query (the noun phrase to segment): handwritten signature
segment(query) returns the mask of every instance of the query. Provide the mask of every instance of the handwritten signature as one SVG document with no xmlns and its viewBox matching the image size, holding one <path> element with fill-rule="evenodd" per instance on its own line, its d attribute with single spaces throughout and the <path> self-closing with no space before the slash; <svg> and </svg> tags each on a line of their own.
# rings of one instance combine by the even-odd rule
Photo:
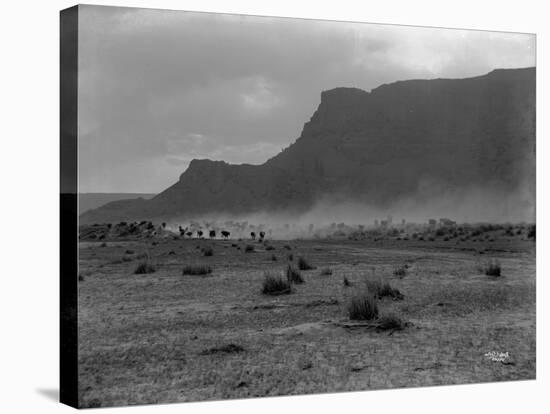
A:
<svg viewBox="0 0 550 414">
<path fill-rule="evenodd" d="M 510 358 L 509 352 L 490 351 L 490 352 L 485 353 L 484 356 L 492 361 L 497 362 L 505 362 L 509 360 Z"/>
</svg>

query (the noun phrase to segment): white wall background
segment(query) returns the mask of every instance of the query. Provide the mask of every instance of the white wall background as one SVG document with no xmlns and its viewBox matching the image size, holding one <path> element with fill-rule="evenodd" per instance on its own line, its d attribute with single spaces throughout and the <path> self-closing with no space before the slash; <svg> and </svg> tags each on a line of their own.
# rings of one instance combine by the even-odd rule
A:
<svg viewBox="0 0 550 414">
<path fill-rule="evenodd" d="M 25 412 L 69 412 L 73 409 L 57 404 L 58 370 L 58 270 L 59 114 L 58 110 L 59 10 L 74 5 L 69 1 L 3 1 L 1 12 L 0 87 L 1 122 L 0 198 L 1 242 L 0 291 L 0 411 L 8 413 Z M 549 97 L 549 81 L 544 80 L 548 65 L 550 34 L 545 2 L 532 0 L 509 2 L 493 0 L 438 1 L 434 0 L 388 0 L 377 2 L 342 0 L 330 2 L 298 0 L 241 0 L 123 1 L 107 0 L 103 2 L 90 1 L 86 3 L 311 18 L 529 32 L 537 33 L 538 118 L 537 123 L 538 194 L 537 217 L 538 232 L 537 329 L 537 381 L 367 392 L 328 395 L 185 404 L 101 410 L 106 413 L 131 410 L 136 413 L 211 413 L 221 411 L 228 413 L 277 413 L 294 411 L 335 413 L 347 411 L 380 413 L 403 412 L 439 413 L 488 412 L 541 412 L 545 400 L 543 388 L 549 389 L 548 359 L 543 356 L 543 348 L 547 348 L 549 328 L 544 329 L 543 320 L 548 320 L 549 290 L 542 277 L 548 268 L 545 236 L 550 228 L 542 213 L 550 207 L 548 193 L 543 187 L 550 175 L 548 166 L 543 163 L 549 155 L 542 125 L 549 119 L 544 107 L 545 99 Z"/>
</svg>

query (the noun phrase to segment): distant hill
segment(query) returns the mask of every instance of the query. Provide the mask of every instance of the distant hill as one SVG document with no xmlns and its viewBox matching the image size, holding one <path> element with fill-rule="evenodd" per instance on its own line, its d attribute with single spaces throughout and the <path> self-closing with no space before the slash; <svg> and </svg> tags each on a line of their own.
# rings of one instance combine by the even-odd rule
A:
<svg viewBox="0 0 550 414">
<path fill-rule="evenodd" d="M 127 199 L 136 199 L 138 198 L 149 199 L 155 196 L 155 194 L 143 193 L 79 193 L 79 215 L 89 210 L 98 208 L 108 203 L 115 201 Z"/>
<path fill-rule="evenodd" d="M 534 199 L 535 169 L 535 68 L 496 70 L 482 76 L 464 79 L 409 80 L 383 85 L 368 92 L 353 88 L 337 88 L 322 92 L 320 104 L 295 143 L 261 165 L 232 165 L 221 161 L 193 160 L 176 183 L 150 200 L 120 200 L 82 214 L 80 222 L 87 223 L 126 220 L 148 220 L 197 217 L 217 213 L 242 214 L 263 211 L 279 211 L 304 212 L 321 198 L 342 198 L 384 207 L 405 197 L 415 197 L 424 186 L 436 183 L 436 188 L 455 189 L 472 188 L 503 193 L 514 197 L 515 192 L 522 191 Z"/>
</svg>

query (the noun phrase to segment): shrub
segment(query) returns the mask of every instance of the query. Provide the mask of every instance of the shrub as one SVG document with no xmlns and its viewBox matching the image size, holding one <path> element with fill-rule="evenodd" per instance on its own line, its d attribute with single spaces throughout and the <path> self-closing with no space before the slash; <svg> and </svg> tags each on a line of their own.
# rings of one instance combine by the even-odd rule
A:
<svg viewBox="0 0 550 414">
<path fill-rule="evenodd" d="M 107 247 L 107 243 L 106 242 L 102 242 L 104 243 L 101 243 L 100 247 L 105 248 L 103 247 Z"/>
<path fill-rule="evenodd" d="M 321 270 L 320 275 L 329 276 L 333 274 L 333 272 L 331 268 L 325 267 L 327 268 L 325 268 Z"/>
<path fill-rule="evenodd" d="M 273 246 L 269 245 L 267 247 L 266 245 L 266 250 L 268 251 L 275 250 L 275 248 Z"/>
<path fill-rule="evenodd" d="M 378 279 L 367 279 L 366 284 L 367 290 L 379 299 L 381 299 L 384 297 L 389 297 L 393 299 L 399 300 L 403 299 L 403 295 L 396 289 L 392 288 L 388 282 L 383 282 Z"/>
<path fill-rule="evenodd" d="M 78 276 L 78 280 L 79 282 L 83 282 L 85 279 L 83 274 L 81 273 L 79 273 Z"/>
<path fill-rule="evenodd" d="M 392 314 L 381 316 L 378 320 L 376 330 L 400 330 L 404 329 L 405 325 L 406 325 L 404 321 L 396 315 Z"/>
<path fill-rule="evenodd" d="M 214 252 L 212 247 L 208 246 L 202 249 L 202 252 L 204 256 L 213 256 Z"/>
<path fill-rule="evenodd" d="M 183 267 L 182 274 L 185 275 L 206 275 L 212 273 L 212 270 L 210 266 L 206 265 L 187 265 Z"/>
<path fill-rule="evenodd" d="M 298 268 L 301 270 L 311 270 L 315 268 L 305 259 L 306 258 L 300 256 L 298 259 Z"/>
<path fill-rule="evenodd" d="M 348 281 L 347 277 L 344 277 L 343 280 L 343 284 L 346 288 L 347 287 L 351 286 L 351 284 L 349 280 Z"/>
<path fill-rule="evenodd" d="M 287 294 L 291 293 L 291 284 L 289 280 L 285 280 L 280 274 L 271 272 L 265 272 L 262 287 L 262 293 L 266 295 L 276 295 Z"/>
<path fill-rule="evenodd" d="M 272 254 L 271 259 L 273 261 L 277 261 L 277 258 L 275 254 Z"/>
<path fill-rule="evenodd" d="M 288 259 L 289 261 L 293 261 L 293 254 L 291 253 L 292 254 L 288 254 Z"/>
<path fill-rule="evenodd" d="M 125 251 L 125 254 L 132 255 L 130 254 L 134 254 L 134 251 L 129 249 Z"/>
<path fill-rule="evenodd" d="M 290 265 L 288 265 L 286 271 L 286 273 L 287 279 L 289 283 L 300 284 L 304 283 L 304 280 L 299 270 L 298 270 L 294 268 Z"/>
<path fill-rule="evenodd" d="M 292 250 L 291 246 L 287 244 L 288 245 L 284 245 L 284 248 L 288 250 Z"/>
<path fill-rule="evenodd" d="M 436 230 L 435 234 L 437 237 L 441 237 L 445 235 L 446 233 L 446 229 L 442 228 L 440 228 Z"/>
<path fill-rule="evenodd" d="M 245 249 L 245 253 L 250 253 L 255 252 L 255 249 L 253 245 L 246 245 Z"/>
<path fill-rule="evenodd" d="M 496 261 L 491 261 L 487 263 L 484 269 L 485 275 L 492 276 L 501 276 L 501 267 L 499 262 L 495 260 Z"/>
<path fill-rule="evenodd" d="M 144 259 L 146 260 L 141 261 L 138 265 L 134 271 L 134 274 L 146 274 L 153 273 L 157 270 L 156 269 L 149 259 Z"/>
<path fill-rule="evenodd" d="M 234 343 L 231 343 L 226 345 L 218 347 L 214 347 L 200 352 L 200 355 L 211 355 L 219 353 L 239 353 L 245 351 L 245 350 L 242 346 L 233 344 Z"/>
<path fill-rule="evenodd" d="M 394 275 L 402 278 L 402 277 L 406 276 L 407 270 L 406 266 L 401 266 L 397 268 L 396 268 L 393 273 Z"/>
<path fill-rule="evenodd" d="M 368 291 L 356 295 L 351 298 L 347 306 L 347 312 L 350 320 L 371 320 L 377 318 L 378 314 L 378 310 L 377 301 L 374 295 Z"/>
<path fill-rule="evenodd" d="M 536 225 L 533 225 L 529 227 L 528 233 L 527 237 L 530 238 L 536 239 Z"/>
</svg>

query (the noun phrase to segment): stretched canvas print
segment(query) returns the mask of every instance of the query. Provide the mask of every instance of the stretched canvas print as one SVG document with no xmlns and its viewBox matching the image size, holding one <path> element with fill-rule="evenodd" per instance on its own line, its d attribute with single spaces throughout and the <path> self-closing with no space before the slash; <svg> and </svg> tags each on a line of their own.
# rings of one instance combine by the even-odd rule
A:
<svg viewBox="0 0 550 414">
<path fill-rule="evenodd" d="M 61 401 L 78 408 L 211 400 L 535 379 L 536 375 L 535 300 L 535 35 L 529 34 L 81 5 L 61 11 Z"/>
</svg>

